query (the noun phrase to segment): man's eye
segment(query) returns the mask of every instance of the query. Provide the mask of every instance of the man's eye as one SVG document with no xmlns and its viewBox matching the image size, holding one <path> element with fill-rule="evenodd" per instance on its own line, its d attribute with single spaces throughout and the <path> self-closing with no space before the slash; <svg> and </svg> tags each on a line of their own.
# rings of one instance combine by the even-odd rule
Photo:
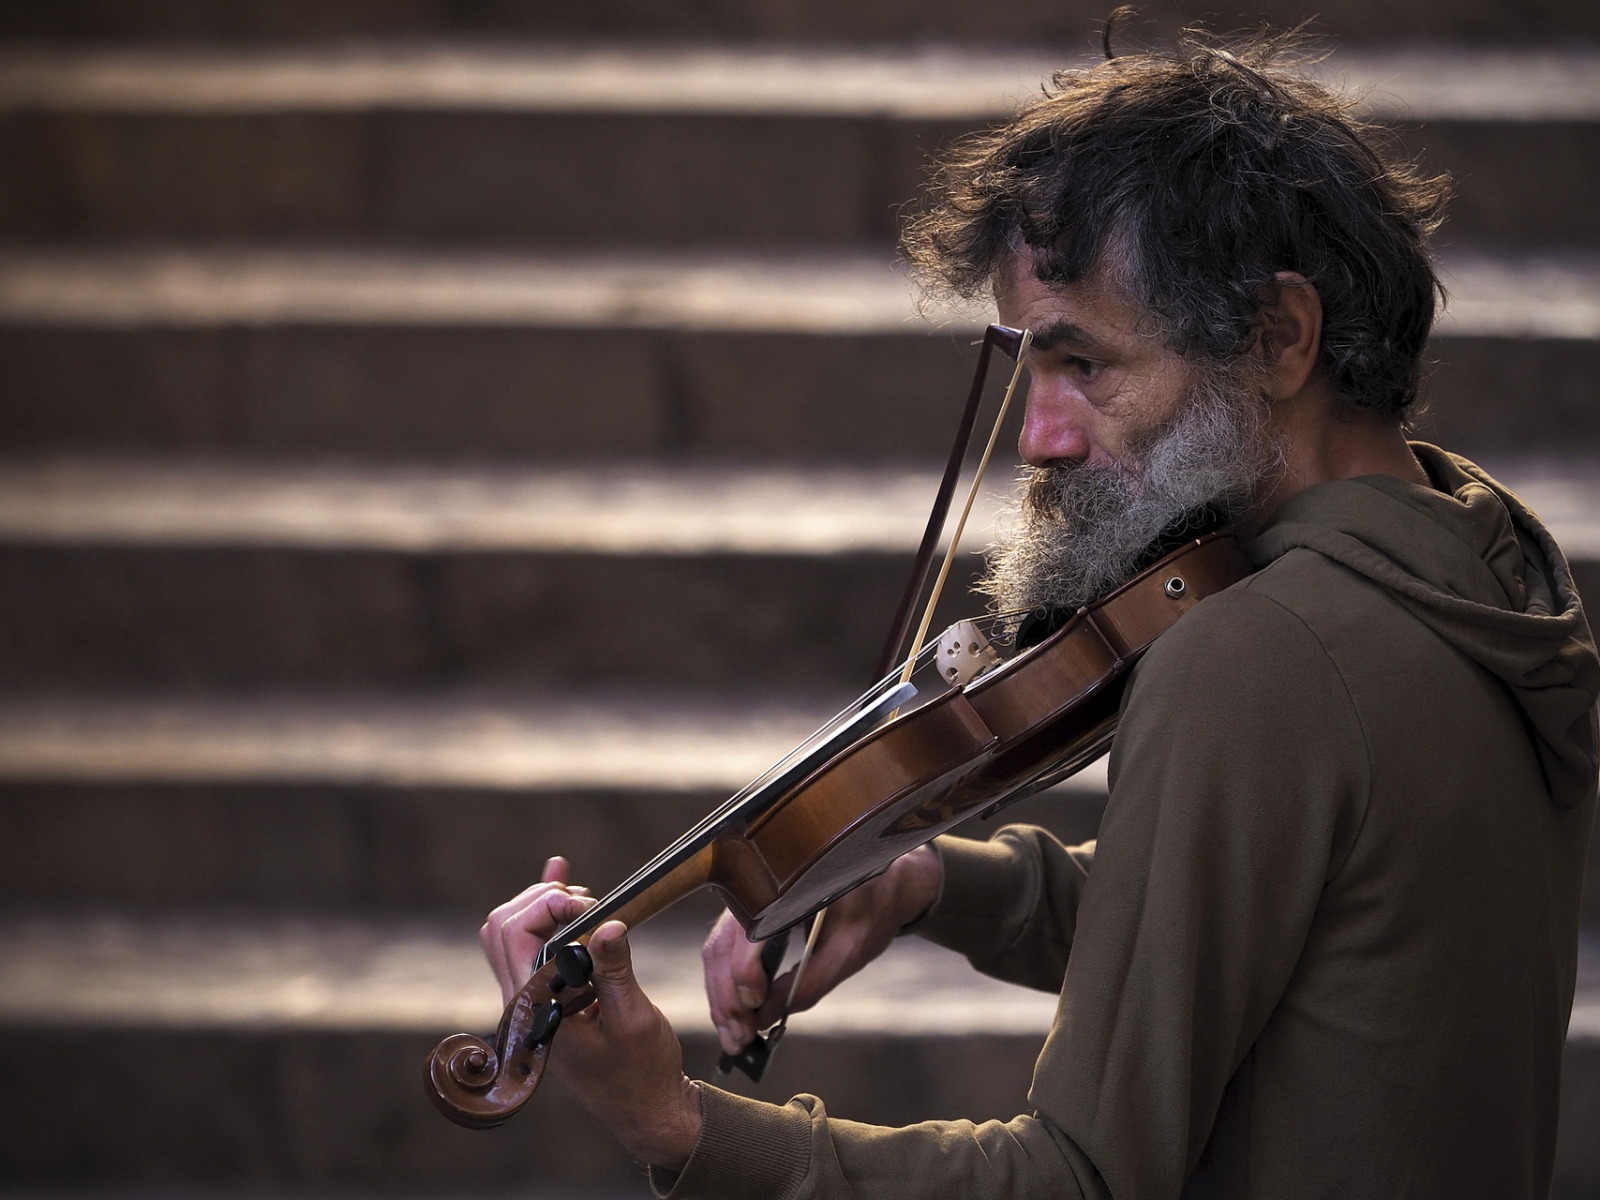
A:
<svg viewBox="0 0 1600 1200">
<path fill-rule="evenodd" d="M 1103 369 L 1103 364 L 1079 357 L 1073 356 L 1066 359 L 1066 366 L 1085 380 L 1094 380 Z"/>
</svg>

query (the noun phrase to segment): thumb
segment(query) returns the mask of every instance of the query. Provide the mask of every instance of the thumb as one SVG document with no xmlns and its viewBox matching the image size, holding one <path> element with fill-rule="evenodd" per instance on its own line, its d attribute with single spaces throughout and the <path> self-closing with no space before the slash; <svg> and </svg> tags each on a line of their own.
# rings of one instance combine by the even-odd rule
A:
<svg viewBox="0 0 1600 1200">
<path fill-rule="evenodd" d="M 589 949 L 594 966 L 591 985 L 603 1009 L 622 1017 L 645 999 L 634 975 L 626 927 L 622 922 L 613 920 L 605 923 L 590 937 Z"/>
</svg>

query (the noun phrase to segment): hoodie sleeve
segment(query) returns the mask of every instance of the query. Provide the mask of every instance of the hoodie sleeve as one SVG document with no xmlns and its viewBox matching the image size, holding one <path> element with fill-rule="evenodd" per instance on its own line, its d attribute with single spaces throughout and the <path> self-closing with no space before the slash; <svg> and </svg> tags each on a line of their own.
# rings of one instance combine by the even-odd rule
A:
<svg viewBox="0 0 1600 1200">
<path fill-rule="evenodd" d="M 1045 829 L 1021 825 L 1002 828 L 988 842 L 945 836 L 934 841 L 943 865 L 943 886 L 937 902 L 911 932 L 963 955 L 981 972 L 1020 985 L 1053 992 L 1062 989 L 1080 900 L 1094 858 L 1095 842 L 1067 848 Z"/>
<path fill-rule="evenodd" d="M 1037 976 L 1055 973 L 1071 947 L 1056 1021 L 1035 1071 L 1030 1114 L 1002 1122 L 932 1121 L 894 1130 L 831 1118 L 818 1099 L 802 1095 L 779 1107 L 704 1089 L 702 1141 L 680 1177 L 654 1181 L 679 1198 L 925 1198 L 1178 1196 L 1208 1140 L 1223 1094 L 1278 1000 L 1300 952 L 1323 882 L 1336 866 L 1339 817 L 1367 788 L 1363 735 L 1336 670 L 1307 627 L 1277 603 L 1239 588 L 1200 604 L 1151 654 L 1134 682 L 1114 752 L 1111 799 L 1093 855 L 1078 858 L 1028 830 L 1007 830 L 987 847 L 951 846 L 955 888 L 930 923 L 932 933 L 992 964 L 1016 969 L 1029 952 L 1045 958 Z M 990 892 L 1008 881 L 1020 888 L 1015 908 Z M 1329 738 L 1343 749 L 1330 764 Z"/>
<path fill-rule="evenodd" d="M 1024 1115 L 1007 1122 L 929 1121 L 902 1128 L 881 1127 L 830 1117 L 819 1098 L 801 1094 L 780 1107 L 702 1085 L 703 1132 L 693 1157 L 679 1176 L 651 1172 L 656 1195 L 676 1200 L 799 1200 L 815 1196 L 856 1200 L 946 1200 L 950 1197 L 1049 1197 L 1053 1200 L 1109 1200 L 1087 1160 L 1039 1119 Z"/>
</svg>

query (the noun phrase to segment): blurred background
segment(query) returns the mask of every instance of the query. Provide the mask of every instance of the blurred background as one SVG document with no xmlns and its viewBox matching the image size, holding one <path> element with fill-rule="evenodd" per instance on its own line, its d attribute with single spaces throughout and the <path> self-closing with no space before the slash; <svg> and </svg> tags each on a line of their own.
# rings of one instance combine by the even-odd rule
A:
<svg viewBox="0 0 1600 1200">
<path fill-rule="evenodd" d="M 566 6 L 487 0 L 59 0 L 0 8 L 0 1189 L 12 1196 L 647 1195 L 641 1174 L 554 1085 L 504 1130 L 472 1134 L 447 1125 L 422 1096 L 423 1055 L 446 1032 L 493 1027 L 499 999 L 476 950 L 475 925 L 559 852 L 595 887 L 613 885 L 864 686 L 914 549 L 986 315 L 916 307 L 892 245 L 930 150 L 1002 116 L 1053 70 L 1093 55 L 1105 7 L 1057 0 L 591 0 Z M 1587 0 L 1262 0 L 1227 8 L 1159 0 L 1126 28 L 1124 46 L 1165 45 L 1181 23 L 1312 25 L 1333 52 L 1319 67 L 1459 189 L 1439 250 L 1453 302 L 1435 337 L 1424 435 L 1478 458 L 1539 507 L 1574 560 L 1582 591 L 1600 596 L 1600 7 Z M 907 945 L 796 1023 L 761 1096 L 820 1091 L 838 1115 L 878 1121 L 1014 1115 L 1054 1004 Z M 1569 1041 L 1556 1195 L 1600 1197 L 1600 869 L 1591 867 L 1585 973 Z M 637 935 L 641 970 L 703 1076 L 714 1059 L 694 949 L 716 905 L 701 897 Z M 1091 836 L 1105 792 L 1102 769 L 1020 808 L 1070 837 Z"/>
</svg>

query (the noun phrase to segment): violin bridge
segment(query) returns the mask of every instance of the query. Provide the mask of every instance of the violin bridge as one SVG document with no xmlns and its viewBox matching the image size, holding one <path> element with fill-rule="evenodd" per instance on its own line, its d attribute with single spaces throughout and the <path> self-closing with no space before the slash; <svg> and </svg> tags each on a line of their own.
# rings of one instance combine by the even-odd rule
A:
<svg viewBox="0 0 1600 1200">
<path fill-rule="evenodd" d="M 957 621 L 942 633 L 937 644 L 936 661 L 941 680 L 949 687 L 961 686 L 1001 662 L 1001 657 L 972 619 Z"/>
</svg>

